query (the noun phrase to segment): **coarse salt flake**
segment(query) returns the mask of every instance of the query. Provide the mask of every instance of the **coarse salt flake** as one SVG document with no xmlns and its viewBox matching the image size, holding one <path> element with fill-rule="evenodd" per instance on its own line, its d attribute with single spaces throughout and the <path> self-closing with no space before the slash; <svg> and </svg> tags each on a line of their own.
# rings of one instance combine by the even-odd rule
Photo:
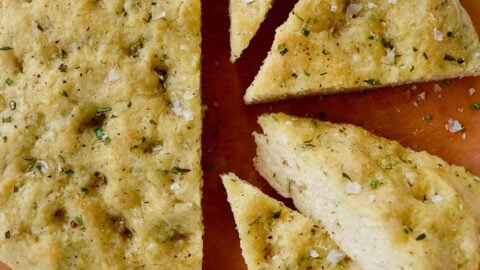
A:
<svg viewBox="0 0 480 270">
<path fill-rule="evenodd" d="M 381 59 L 382 63 L 386 64 L 391 65 L 395 63 L 395 56 L 396 56 L 395 52 L 395 48 L 391 49 L 392 48 L 387 48 L 386 55 Z"/>
<path fill-rule="evenodd" d="M 351 4 L 347 7 L 346 12 L 346 16 L 347 18 L 351 18 L 360 12 L 363 6 L 361 5 L 363 4 Z"/>
<path fill-rule="evenodd" d="M 443 33 L 441 32 L 436 28 L 435 27 L 433 31 L 434 39 L 434 40 L 439 41 L 443 41 Z"/>
<path fill-rule="evenodd" d="M 160 145 L 156 145 L 152 147 L 152 151 L 159 151 L 163 150 L 163 145 L 159 144 Z"/>
<path fill-rule="evenodd" d="M 348 195 L 356 195 L 361 193 L 362 189 L 361 185 L 357 182 L 348 181 L 345 185 L 345 190 Z"/>
<path fill-rule="evenodd" d="M 392 4 L 396 4 L 397 2 L 397 0 L 389 0 L 389 3 Z"/>
<path fill-rule="evenodd" d="M 184 112 L 182 113 L 184 118 L 186 121 L 190 121 L 193 120 L 194 116 L 193 118 L 193 113 L 191 111 L 187 110 L 186 111 L 182 111 Z"/>
<path fill-rule="evenodd" d="M 476 90 L 475 88 L 470 88 L 468 91 L 470 96 L 473 96 L 475 94 Z"/>
<path fill-rule="evenodd" d="M 171 184 L 170 187 L 171 190 L 179 190 L 180 188 L 179 184 L 175 182 Z"/>
<path fill-rule="evenodd" d="M 48 173 L 49 167 L 46 161 L 42 160 L 37 160 L 34 166 L 38 168 L 42 174 L 46 174 Z"/>
<path fill-rule="evenodd" d="M 254 0 L 242 0 L 243 3 L 248 4 L 254 2 Z"/>
<path fill-rule="evenodd" d="M 370 194 L 368 197 L 368 202 L 370 203 L 374 203 L 376 200 L 376 196 L 374 194 Z"/>
<path fill-rule="evenodd" d="M 419 94 L 418 97 L 420 100 L 425 100 L 426 98 L 426 92 L 423 92 Z"/>
<path fill-rule="evenodd" d="M 442 91 L 442 87 L 438 84 L 434 84 L 434 89 L 433 87 L 434 91 L 435 92 L 441 92 Z"/>
<path fill-rule="evenodd" d="M 164 10 L 160 10 L 156 9 L 157 10 L 152 10 L 152 19 L 155 20 L 161 19 L 166 17 L 166 12 Z"/>
<path fill-rule="evenodd" d="M 374 3 L 369 2 L 368 4 L 367 2 L 367 7 L 370 9 L 376 8 L 378 6 Z"/>
<path fill-rule="evenodd" d="M 320 256 L 317 251 L 312 249 L 311 251 L 310 249 L 310 257 L 314 258 L 318 258 Z"/>
<path fill-rule="evenodd" d="M 339 8 L 335 5 L 331 5 L 331 9 L 330 7 L 331 12 L 336 12 L 338 9 Z"/>
<path fill-rule="evenodd" d="M 172 100 L 171 106 L 172 110 L 175 114 L 179 116 L 180 115 L 182 115 L 182 110 L 180 106 L 180 103 L 176 100 Z"/>
<path fill-rule="evenodd" d="M 454 133 L 464 130 L 464 125 L 457 120 L 453 119 L 448 119 L 447 124 L 446 123 L 445 127 L 449 132 Z"/>
<path fill-rule="evenodd" d="M 334 249 L 330 251 L 327 256 L 327 260 L 332 264 L 335 265 L 339 262 L 344 259 L 346 255 L 341 251 Z"/>
<path fill-rule="evenodd" d="M 115 68 L 111 68 L 108 72 L 108 80 L 111 82 L 119 80 L 121 77 L 120 75 Z"/>
<path fill-rule="evenodd" d="M 437 194 L 433 195 L 435 196 L 432 196 L 431 201 L 432 199 L 432 202 L 437 204 L 441 202 L 442 200 L 443 202 L 443 197 L 441 195 Z"/>
</svg>

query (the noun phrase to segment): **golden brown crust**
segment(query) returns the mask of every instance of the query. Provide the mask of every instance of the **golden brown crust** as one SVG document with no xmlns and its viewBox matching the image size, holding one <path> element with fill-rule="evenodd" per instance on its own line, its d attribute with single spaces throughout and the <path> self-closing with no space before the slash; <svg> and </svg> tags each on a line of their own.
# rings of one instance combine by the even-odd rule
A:
<svg viewBox="0 0 480 270">
<path fill-rule="evenodd" d="M 393 2 L 381 0 L 374 1 L 364 0 L 354 2 L 339 0 L 301 0 L 296 5 L 286 22 L 277 29 L 275 39 L 268 55 L 255 79 L 247 90 L 245 97 L 246 103 L 258 103 L 298 96 L 326 94 L 367 89 L 410 83 L 478 75 L 480 71 L 480 47 L 477 34 L 467 13 L 457 0 L 442 2 L 432 0 L 419 2 L 411 1 L 399 1 Z"/>
<path fill-rule="evenodd" d="M 200 85 L 200 0 L 159 1 L 153 6 L 150 1 L 60 1 L 56 0 L 30 1 L 7 0 L 0 2 L 0 91 L 0 116 L 3 120 L 0 125 L 0 259 L 15 269 L 159 269 L 201 269 L 202 245 L 200 145 L 201 122 Z"/>
</svg>

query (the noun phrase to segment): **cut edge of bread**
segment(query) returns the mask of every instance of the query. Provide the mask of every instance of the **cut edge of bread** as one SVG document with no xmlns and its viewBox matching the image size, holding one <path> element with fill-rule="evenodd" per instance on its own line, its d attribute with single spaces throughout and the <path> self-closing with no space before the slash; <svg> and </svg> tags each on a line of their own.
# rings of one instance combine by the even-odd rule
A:
<svg viewBox="0 0 480 270">
<path fill-rule="evenodd" d="M 438 251 L 432 242 L 445 240 L 428 227 L 438 218 L 439 224 L 451 222 L 438 217 L 442 211 L 446 211 L 447 206 L 461 214 L 461 219 L 455 218 L 456 225 L 463 228 L 458 234 L 446 225 L 440 231 L 455 234 L 448 237 L 443 244 L 449 243 L 461 253 L 468 258 L 466 262 L 451 266 L 463 269 L 475 269 L 479 264 L 479 253 L 478 240 L 478 233 L 473 215 L 469 209 L 464 209 L 461 197 L 449 183 L 434 177 L 435 185 L 446 195 L 442 199 L 449 204 L 436 210 L 433 206 L 427 208 L 405 195 L 405 207 L 413 211 L 426 215 L 424 221 L 418 213 L 407 214 L 407 220 L 403 220 L 402 211 L 379 203 L 387 201 L 392 194 L 378 193 L 388 185 L 373 191 L 368 188 L 368 182 L 354 178 L 358 175 L 354 170 L 342 173 L 332 170 L 344 162 L 352 161 L 343 154 L 344 159 L 336 159 L 335 155 L 325 155 L 317 160 L 315 154 L 309 154 L 300 149 L 306 141 L 310 145 L 328 143 L 309 138 L 324 126 L 350 132 L 352 128 L 362 136 L 373 136 L 365 130 L 348 125 L 339 125 L 322 122 L 311 119 L 302 119 L 279 113 L 264 115 L 258 119 L 265 135 L 254 133 L 257 149 L 257 156 L 254 161 L 256 169 L 281 195 L 292 198 L 296 207 L 304 214 L 322 222 L 332 238 L 344 251 L 364 269 L 383 269 L 414 268 L 449 267 L 441 264 L 455 257 L 451 253 Z M 347 144 L 340 139 L 330 148 L 335 151 L 334 147 Z M 390 142 L 395 151 L 401 151 L 400 145 L 394 142 Z M 408 234 L 402 235 L 402 222 L 413 227 L 405 226 Z M 427 254 L 423 257 L 422 250 L 437 255 L 432 257 Z M 360 182 L 362 194 L 356 194 L 359 184 L 355 180 Z M 398 237 L 392 233 L 398 226 L 399 230 Z M 428 235 L 427 240 L 422 242 L 424 234 Z M 416 252 L 417 256 L 411 256 L 410 252 Z M 376 254 L 374 259 L 367 254 Z M 431 263 L 430 258 L 439 260 Z M 381 220 L 386 215 L 389 219 Z M 392 198 L 393 205 L 397 199 Z M 361 164 L 367 162 L 357 160 Z M 402 196 L 398 197 L 398 201 L 402 200 Z M 430 217 L 429 211 L 434 212 Z M 432 197 L 428 203 L 432 204 Z M 342 136 L 340 131 L 337 136 Z"/>
<path fill-rule="evenodd" d="M 257 188 L 232 173 L 228 173 L 221 176 L 235 221 L 240 240 L 242 254 L 249 269 L 278 269 L 284 267 L 293 267 L 293 269 L 323 269 L 327 270 L 340 269 L 359 269 L 357 265 L 346 256 L 330 238 L 321 224 L 289 208 L 282 203 L 267 195 Z"/>
</svg>

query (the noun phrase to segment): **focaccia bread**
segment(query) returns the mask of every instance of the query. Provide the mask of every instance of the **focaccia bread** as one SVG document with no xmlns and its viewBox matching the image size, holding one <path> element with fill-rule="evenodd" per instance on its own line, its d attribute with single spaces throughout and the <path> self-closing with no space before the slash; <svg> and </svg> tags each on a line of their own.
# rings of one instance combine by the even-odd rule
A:
<svg viewBox="0 0 480 270">
<path fill-rule="evenodd" d="M 200 144 L 201 123 L 200 74 L 200 0 L 140 1 L 51 0 L 35 1 L 4 0 L 0 2 L 0 153 L 0 259 L 14 269 L 201 269 L 202 243 Z"/>
<path fill-rule="evenodd" d="M 477 34 L 470 18 L 458 0 L 439 1 L 435 0 L 411 1 L 363 0 L 350 1 L 337 0 L 299 0 L 285 23 L 277 29 L 275 38 L 270 51 L 254 81 L 247 90 L 245 97 L 246 103 L 256 103 L 308 95 L 315 95 L 358 90 L 423 81 L 438 80 L 465 76 L 478 75 L 480 71 L 480 46 Z"/>
<path fill-rule="evenodd" d="M 300 214 L 287 207 L 282 203 L 270 197 L 241 179 L 232 173 L 221 176 L 226 189 L 230 205 L 235 219 L 241 242 L 242 253 L 249 270 L 261 269 L 359 269 L 354 264 L 335 244 L 330 238 L 321 224 Z"/>
<path fill-rule="evenodd" d="M 464 191 L 456 191 L 451 183 L 466 180 L 473 185 L 478 185 L 478 178 L 464 172 L 461 168 L 450 166 L 438 158 L 404 148 L 399 143 L 374 136 L 361 128 L 349 125 L 332 124 L 311 119 L 302 119 L 280 114 L 268 114 L 260 117 L 259 122 L 265 135 L 256 134 L 257 152 L 255 167 L 282 196 L 291 197 L 301 213 L 321 221 L 339 247 L 364 269 L 479 269 L 479 239 L 474 217 L 467 203 L 462 200 Z"/>
<path fill-rule="evenodd" d="M 247 48 L 251 40 L 258 30 L 261 24 L 265 19 L 266 15 L 273 5 L 274 0 L 230 0 L 229 4 L 230 24 L 230 39 L 231 55 L 230 60 L 233 64 L 241 55 L 243 50 Z"/>
</svg>

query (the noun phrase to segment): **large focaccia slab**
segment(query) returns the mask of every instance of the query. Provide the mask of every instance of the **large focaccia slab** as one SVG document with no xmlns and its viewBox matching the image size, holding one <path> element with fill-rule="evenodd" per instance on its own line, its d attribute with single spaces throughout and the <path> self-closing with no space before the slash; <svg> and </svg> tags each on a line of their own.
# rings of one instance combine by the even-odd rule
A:
<svg viewBox="0 0 480 270">
<path fill-rule="evenodd" d="M 437 157 L 407 149 L 396 142 L 377 137 L 358 127 L 321 122 L 316 120 L 296 118 L 282 114 L 271 114 L 260 117 L 259 121 L 265 135 L 256 134 L 257 149 L 256 168 L 282 196 L 291 197 L 300 212 L 321 221 L 340 248 L 364 269 L 478 269 L 479 263 L 478 230 L 478 197 L 474 198 L 467 190 L 467 185 L 473 185 L 470 190 L 478 189 L 479 179 L 466 172 L 464 168 L 451 166 Z M 465 183 L 465 189 L 455 189 L 456 183 Z"/>
<path fill-rule="evenodd" d="M 54 0 L 32 1 L 5 0 L 0 2 L 0 116 L 3 120 L 0 124 L 0 259 L 15 269 L 201 269 L 202 252 L 200 144 L 201 120 L 200 87 L 200 0 L 146 1 L 95 1 L 91 0 L 63 1 Z"/>
<path fill-rule="evenodd" d="M 367 89 L 385 86 L 466 76 L 478 75 L 480 71 L 480 48 L 477 34 L 470 18 L 458 0 L 439 1 L 435 0 L 411 1 L 363 0 L 352 1 L 338 0 L 299 0 L 285 23 L 277 29 L 275 38 L 270 51 L 254 81 L 247 90 L 245 97 L 246 103 L 255 103 L 308 95 L 316 95 Z"/>
<path fill-rule="evenodd" d="M 242 253 L 249 270 L 260 269 L 341 269 L 359 269 L 338 247 L 330 238 L 321 223 L 315 221 L 287 207 L 282 203 L 270 197 L 231 173 L 222 176 L 223 183 L 226 189 L 230 205 L 235 219 L 241 242 Z"/>
<path fill-rule="evenodd" d="M 251 40 L 258 30 L 261 24 L 265 19 L 266 15 L 273 5 L 274 0 L 230 0 L 229 4 L 230 26 L 230 38 L 231 54 L 230 61 L 235 62 L 242 54 L 243 50 L 247 48 Z"/>
</svg>

